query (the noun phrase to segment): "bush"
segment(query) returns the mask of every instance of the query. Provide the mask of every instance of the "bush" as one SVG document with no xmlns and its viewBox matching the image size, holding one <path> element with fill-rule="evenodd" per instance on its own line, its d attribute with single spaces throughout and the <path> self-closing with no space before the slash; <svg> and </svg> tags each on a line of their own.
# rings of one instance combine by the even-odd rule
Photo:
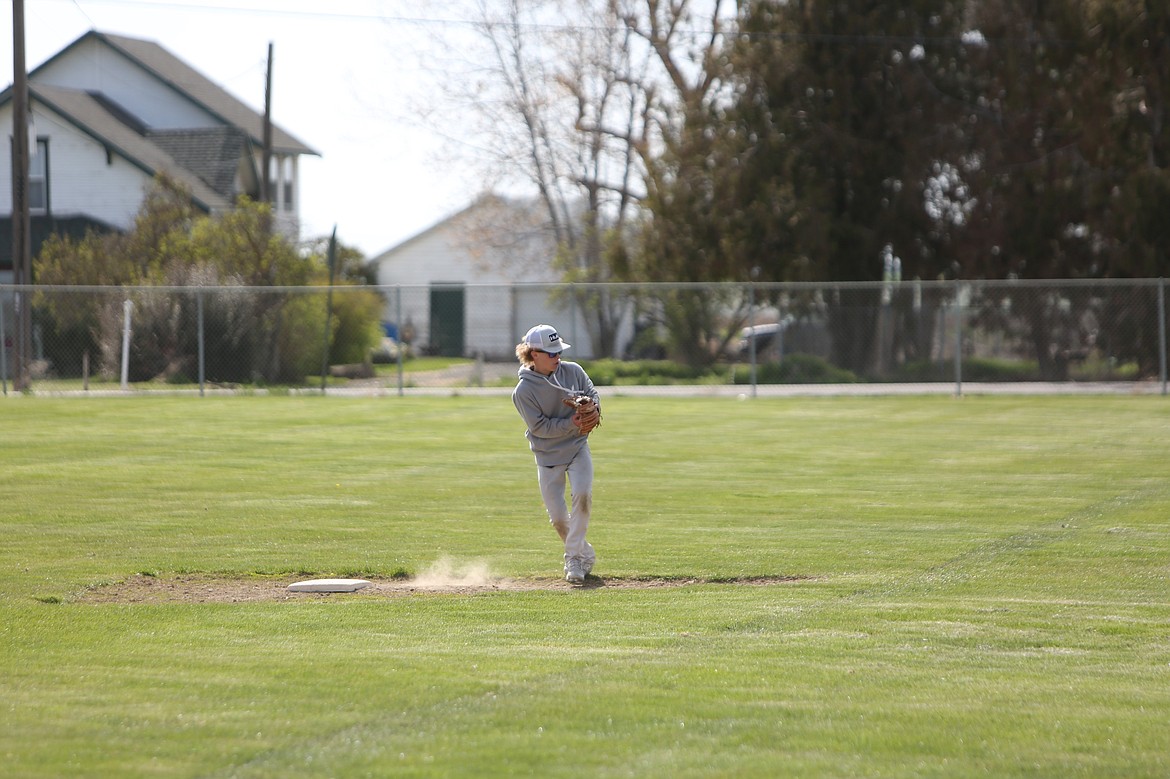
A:
<svg viewBox="0 0 1170 779">
<path fill-rule="evenodd" d="M 836 367 L 819 357 L 797 353 L 791 353 L 778 362 L 768 362 L 757 365 L 756 374 L 756 383 L 767 384 L 824 384 L 857 383 L 861 380 L 850 371 Z M 751 384 L 751 366 L 737 366 L 733 378 L 735 384 Z"/>
<path fill-rule="evenodd" d="M 79 378 L 83 375 L 84 355 L 88 354 L 92 362 L 90 371 L 98 371 L 100 350 L 93 334 L 94 328 L 92 323 L 80 317 L 67 322 L 60 322 L 55 315 L 55 308 L 45 305 L 42 294 L 39 303 L 33 307 L 33 327 L 39 327 L 42 335 L 44 355 L 50 366 L 53 375 L 60 378 Z M 75 301 L 83 297 L 78 293 L 63 293 Z M 84 312 L 92 318 L 92 305 Z"/>
<path fill-rule="evenodd" d="M 212 383 L 249 383 L 252 379 L 251 366 L 258 336 L 254 311 L 257 304 L 254 295 L 244 288 L 203 297 L 204 316 L 205 378 Z M 198 355 L 198 300 L 189 303 L 190 312 L 187 317 L 188 327 L 185 347 L 188 353 Z"/>
<path fill-rule="evenodd" d="M 984 382 L 1003 382 L 1034 381 L 1039 378 L 1039 370 L 1036 362 L 998 360 L 979 358 L 967 358 L 962 361 L 961 372 L 963 381 Z M 955 380 L 955 371 L 953 358 L 943 362 L 931 361 L 916 361 L 900 366 L 889 379 L 895 382 L 947 382 Z"/>
<path fill-rule="evenodd" d="M 582 362 L 595 386 L 632 385 L 661 385 L 692 382 L 711 375 L 712 369 L 699 369 L 669 360 L 646 360 L 624 361 L 610 359 Z"/>
<path fill-rule="evenodd" d="M 383 304 L 381 298 L 372 290 L 360 290 L 349 287 L 342 293 L 334 295 L 332 309 L 332 337 L 330 355 L 330 364 L 348 364 L 363 363 L 371 359 L 371 354 L 382 342 L 380 319 Z"/>
<path fill-rule="evenodd" d="M 269 373 L 277 382 L 297 384 L 303 382 L 308 375 L 320 375 L 324 346 L 323 341 L 324 299 L 317 295 L 292 295 L 282 306 L 279 313 L 279 327 L 275 333 L 280 358 L 274 367 L 275 373 Z"/>
<path fill-rule="evenodd" d="M 42 285 L 100 285 L 112 291 L 107 297 L 39 296 L 37 303 L 44 326 L 46 355 L 72 373 L 80 373 L 81 356 L 90 351 L 100 374 L 117 377 L 122 362 L 123 302 L 127 294 L 133 303 L 128 378 L 135 382 L 160 379 L 178 381 L 198 375 L 199 346 L 204 346 L 205 377 L 214 382 L 296 382 L 321 371 L 325 335 L 331 335 L 330 350 L 334 362 L 365 362 L 381 337 L 378 325 L 382 301 L 370 291 L 336 295 L 331 321 L 326 326 L 324 297 L 260 291 L 263 287 L 305 286 L 323 271 L 322 257 L 303 252 L 271 229 L 270 207 L 243 199 L 230 212 L 209 216 L 197 213 L 189 192 L 173 182 L 160 178 L 147 196 L 131 230 L 124 234 L 88 234 L 81 239 L 51 237 L 41 249 L 37 272 Z M 241 290 L 203 296 L 203 343 L 199 342 L 197 296 L 165 294 L 149 287 L 222 286 Z M 63 342 L 64 335 L 73 335 L 74 348 Z"/>
</svg>

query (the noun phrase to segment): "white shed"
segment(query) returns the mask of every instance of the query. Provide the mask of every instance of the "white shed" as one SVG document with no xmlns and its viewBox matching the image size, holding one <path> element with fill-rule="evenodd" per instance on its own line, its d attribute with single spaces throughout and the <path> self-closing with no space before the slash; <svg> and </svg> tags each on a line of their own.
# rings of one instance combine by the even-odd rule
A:
<svg viewBox="0 0 1170 779">
<path fill-rule="evenodd" d="M 470 206 L 371 259 L 387 301 L 385 322 L 419 352 L 458 356 L 480 356 L 490 360 L 514 360 L 514 348 L 529 327 L 542 323 L 554 324 L 571 345 L 574 358 L 592 358 L 594 350 L 573 296 L 567 295 L 555 262 L 556 244 L 551 228 L 533 200 L 511 200 L 490 193 L 477 199 Z"/>
</svg>

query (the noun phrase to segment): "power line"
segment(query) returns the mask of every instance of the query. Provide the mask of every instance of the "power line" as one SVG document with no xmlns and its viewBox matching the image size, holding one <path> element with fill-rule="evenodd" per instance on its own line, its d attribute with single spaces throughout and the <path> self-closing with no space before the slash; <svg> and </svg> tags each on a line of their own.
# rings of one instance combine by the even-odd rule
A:
<svg viewBox="0 0 1170 779">
<path fill-rule="evenodd" d="M 314 9 L 310 10 L 237 4 L 218 4 L 206 2 L 179 2 L 175 0 L 99 0 L 102 4 L 177 11 L 211 12 L 296 18 L 361 22 L 377 21 L 428 27 L 481 27 L 486 21 L 473 19 L 393 15 L 371 12 L 344 12 Z M 786 42 L 849 45 L 942 45 L 989 46 L 993 45 L 1032 46 L 1039 44 L 1065 46 L 1075 42 L 1063 39 L 1035 36 L 1016 38 L 988 38 L 980 34 L 977 43 L 965 35 L 896 35 L 880 33 L 828 33 L 771 31 L 750 33 L 727 28 L 718 34 L 728 38 L 769 39 Z M 614 32 L 614 28 L 600 25 L 526 22 L 515 25 L 522 30 L 554 32 Z M 710 37 L 712 30 L 684 29 L 675 28 L 674 33 L 686 37 Z M 63 0 L 71 3 L 89 19 L 81 5 L 82 0 Z"/>
<path fill-rule="evenodd" d="M 72 3 L 78 12 L 82 14 L 86 19 L 89 23 L 91 28 L 95 27 L 91 18 L 81 6 L 78 0 L 72 0 Z"/>
<path fill-rule="evenodd" d="M 103 5 L 118 5 L 146 9 L 204 12 L 219 12 L 235 14 L 273 16 L 313 19 L 333 19 L 343 21 L 367 22 L 372 20 L 429 25 L 471 25 L 477 23 L 471 20 L 422 17 L 394 16 L 370 12 L 345 13 L 325 10 L 306 10 L 287 8 L 244 5 L 237 3 L 223 5 L 205 2 L 176 2 L 172 0 L 159 1 L 151 0 L 97 0 Z M 58 0 L 58 2 L 68 2 L 80 8 L 81 0 Z"/>
</svg>

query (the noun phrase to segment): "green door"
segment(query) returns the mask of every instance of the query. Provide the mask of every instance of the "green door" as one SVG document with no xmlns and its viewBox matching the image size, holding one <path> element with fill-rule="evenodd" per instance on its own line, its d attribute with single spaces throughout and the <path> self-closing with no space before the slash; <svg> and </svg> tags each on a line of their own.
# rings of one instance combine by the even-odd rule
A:
<svg viewBox="0 0 1170 779">
<path fill-rule="evenodd" d="M 462 284 L 438 284 L 430 288 L 430 331 L 429 335 L 430 351 L 440 356 L 464 357 L 465 290 Z"/>
</svg>

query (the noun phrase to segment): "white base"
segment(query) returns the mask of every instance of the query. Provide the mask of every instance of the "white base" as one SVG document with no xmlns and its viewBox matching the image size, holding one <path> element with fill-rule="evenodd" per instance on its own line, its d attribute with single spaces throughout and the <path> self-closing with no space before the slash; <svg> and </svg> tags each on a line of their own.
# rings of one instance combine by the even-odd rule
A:
<svg viewBox="0 0 1170 779">
<path fill-rule="evenodd" d="M 298 582 L 288 585 L 288 590 L 296 592 L 352 592 L 371 585 L 370 581 L 358 579 L 318 579 Z"/>
</svg>

